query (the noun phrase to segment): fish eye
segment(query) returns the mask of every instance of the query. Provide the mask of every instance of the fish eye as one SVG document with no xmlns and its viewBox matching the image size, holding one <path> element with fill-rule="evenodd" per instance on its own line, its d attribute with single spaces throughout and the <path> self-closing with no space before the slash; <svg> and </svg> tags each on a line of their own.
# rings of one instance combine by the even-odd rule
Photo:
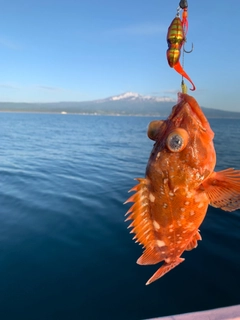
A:
<svg viewBox="0 0 240 320">
<path fill-rule="evenodd" d="M 187 131 L 181 128 L 178 128 L 170 133 L 167 139 L 166 144 L 169 150 L 173 152 L 179 152 L 183 150 L 186 146 L 188 142 L 189 137 Z"/>
<path fill-rule="evenodd" d="M 162 127 L 164 122 L 163 120 L 157 120 L 150 122 L 150 124 L 149 124 L 147 133 L 149 138 L 152 140 L 156 140 L 157 135 L 159 132 L 160 127 Z"/>
</svg>

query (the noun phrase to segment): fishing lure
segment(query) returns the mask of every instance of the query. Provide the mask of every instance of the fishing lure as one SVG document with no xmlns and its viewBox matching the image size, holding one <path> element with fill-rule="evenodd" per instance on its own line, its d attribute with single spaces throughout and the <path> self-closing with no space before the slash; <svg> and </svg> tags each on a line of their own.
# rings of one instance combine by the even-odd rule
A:
<svg viewBox="0 0 240 320">
<path fill-rule="evenodd" d="M 186 41 L 186 35 L 188 28 L 188 22 L 187 17 L 188 17 L 186 0 L 185 1 L 184 5 L 181 0 L 176 17 L 173 20 L 168 29 L 167 38 L 168 47 L 167 54 L 167 59 L 170 67 L 171 67 L 185 78 L 192 84 L 193 88 L 189 90 L 195 91 L 195 86 L 194 84 L 188 75 L 184 70 L 180 63 L 180 58 L 182 46 L 185 53 L 189 53 L 194 49 L 187 51 L 183 48 Z M 181 21 L 179 11 L 181 7 L 183 10 L 182 20 Z"/>
</svg>

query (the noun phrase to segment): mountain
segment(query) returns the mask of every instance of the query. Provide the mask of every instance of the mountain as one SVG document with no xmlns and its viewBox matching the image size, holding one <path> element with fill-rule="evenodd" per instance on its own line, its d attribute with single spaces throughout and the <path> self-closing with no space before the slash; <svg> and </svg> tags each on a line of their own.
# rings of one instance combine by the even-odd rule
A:
<svg viewBox="0 0 240 320">
<path fill-rule="evenodd" d="M 132 101 L 138 102 L 142 102 L 146 101 L 151 102 L 175 102 L 175 100 L 168 97 L 158 97 L 139 95 L 141 94 L 131 92 L 127 92 L 116 96 L 113 96 L 109 98 L 101 100 L 97 100 L 100 101 L 104 102 L 111 101 L 123 101 L 134 102 Z"/>
<path fill-rule="evenodd" d="M 172 107 L 177 101 L 168 97 L 162 97 L 144 96 L 137 93 L 129 92 L 126 93 L 100 100 L 93 101 L 91 102 L 97 104 L 98 112 L 102 113 L 106 112 L 110 114 L 129 115 L 156 115 L 167 116 L 169 113 Z"/>
<path fill-rule="evenodd" d="M 122 94 L 99 100 L 80 102 L 67 102 L 45 103 L 22 103 L 0 102 L 0 111 L 11 112 L 31 112 L 68 113 L 89 114 L 112 115 L 138 115 L 163 117 L 167 117 L 170 113 L 172 108 L 177 101 L 168 97 L 162 97 L 146 96 L 131 92 L 127 92 Z M 202 108 L 207 117 L 212 118 L 240 118 L 240 112 L 233 112 L 214 109 L 206 108 Z"/>
</svg>

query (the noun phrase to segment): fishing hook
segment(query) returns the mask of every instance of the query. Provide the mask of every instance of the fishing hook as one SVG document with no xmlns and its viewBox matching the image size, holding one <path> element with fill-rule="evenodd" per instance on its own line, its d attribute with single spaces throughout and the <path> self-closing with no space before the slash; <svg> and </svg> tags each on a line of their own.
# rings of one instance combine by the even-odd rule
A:
<svg viewBox="0 0 240 320">
<path fill-rule="evenodd" d="M 188 51 L 184 49 L 186 48 L 184 46 L 183 48 L 184 52 L 187 53 L 191 53 L 192 52 L 194 48 L 193 43 L 192 44 L 192 49 Z"/>
</svg>

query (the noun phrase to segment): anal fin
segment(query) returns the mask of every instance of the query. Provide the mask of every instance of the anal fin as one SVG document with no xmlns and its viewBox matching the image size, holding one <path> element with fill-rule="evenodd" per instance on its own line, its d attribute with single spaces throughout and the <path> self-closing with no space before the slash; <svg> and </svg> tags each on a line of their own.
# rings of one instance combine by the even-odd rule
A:
<svg viewBox="0 0 240 320">
<path fill-rule="evenodd" d="M 232 211 L 236 210 L 240 208 L 240 170 L 235 170 L 231 168 L 225 170 L 217 172 L 213 172 L 209 178 L 205 181 L 202 184 L 210 200 L 210 205 L 215 207 L 220 208 L 226 211 Z"/>
<path fill-rule="evenodd" d="M 160 253 L 154 246 L 153 248 L 149 247 L 150 248 L 145 249 L 144 253 L 138 258 L 137 263 L 137 264 L 144 265 L 152 265 L 157 263 L 163 260 L 163 257 L 162 259 Z"/>
<path fill-rule="evenodd" d="M 147 282 L 146 285 L 148 285 L 157 280 L 163 276 L 168 272 L 185 260 L 186 259 L 182 258 L 178 257 L 178 258 L 170 263 L 168 263 L 164 262 L 164 263 L 154 274 Z"/>
<path fill-rule="evenodd" d="M 200 240 L 202 240 L 201 236 L 198 230 L 193 236 L 191 240 L 188 244 L 185 250 L 187 251 L 191 251 L 191 250 L 196 248 L 198 245 L 197 241 Z"/>
</svg>

